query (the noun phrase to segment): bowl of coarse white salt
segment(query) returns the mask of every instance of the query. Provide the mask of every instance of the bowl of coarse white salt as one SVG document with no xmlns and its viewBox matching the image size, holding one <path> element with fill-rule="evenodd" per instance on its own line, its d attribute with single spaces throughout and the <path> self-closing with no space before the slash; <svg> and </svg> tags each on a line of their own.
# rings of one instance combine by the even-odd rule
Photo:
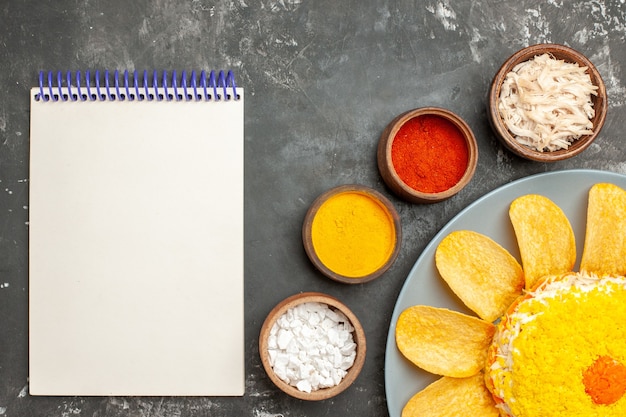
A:
<svg viewBox="0 0 626 417">
<path fill-rule="evenodd" d="M 293 397 L 304 400 L 315 401 L 324 400 L 335 396 L 347 389 L 356 379 L 364 364 L 366 352 L 366 341 L 364 331 L 358 319 L 347 306 L 334 297 L 318 292 L 305 292 L 288 297 L 273 308 L 262 326 L 259 339 L 259 349 L 261 360 L 267 374 L 274 384 L 283 391 Z"/>
</svg>

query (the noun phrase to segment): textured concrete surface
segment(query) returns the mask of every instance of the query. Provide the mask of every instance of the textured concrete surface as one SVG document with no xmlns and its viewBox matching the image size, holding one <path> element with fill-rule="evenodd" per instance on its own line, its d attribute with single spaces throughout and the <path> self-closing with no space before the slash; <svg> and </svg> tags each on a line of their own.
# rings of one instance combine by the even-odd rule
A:
<svg viewBox="0 0 626 417">
<path fill-rule="evenodd" d="M 435 233 L 468 204 L 490 191 L 513 180 L 536 173 L 575 168 L 589 168 L 626 173 L 623 121 L 626 115 L 625 43 L 626 5 L 622 1 L 446 0 L 407 1 L 343 0 L 237 0 L 41 1 L 25 0 L 0 3 L 0 416 L 234 416 L 279 417 L 352 415 L 387 416 L 384 376 L 385 344 L 395 300 L 413 264 Z M 36 85 L 38 70 L 153 69 L 161 70 L 232 69 L 246 91 L 245 180 L 246 394 L 240 398 L 49 397 L 35 398 L 28 395 L 28 191 L 29 87 Z M 493 75 L 507 57 L 524 46 L 543 42 L 564 43 L 586 54 L 598 68 L 607 85 L 609 112 L 602 135 L 580 157 L 548 165 L 522 160 L 502 148 L 493 135 L 486 118 L 486 94 Z M 335 399 L 317 403 L 298 401 L 279 392 L 265 375 L 258 356 L 257 338 L 267 312 L 285 297 L 301 291 L 322 291 L 342 299 L 361 320 L 368 338 L 368 355 L 363 371 L 353 386 Z M 404 242 L 397 262 L 381 279 L 363 285 L 349 286 L 330 281 L 314 269 L 306 257 L 301 240 L 301 224 L 310 203 L 327 188 L 346 183 L 366 184 L 386 194 L 396 205 L 403 224 Z M 467 188 L 447 202 L 427 206 L 408 204 L 395 197 L 383 184 L 376 167 L 375 150 L 381 130 L 396 114 L 421 106 L 443 106 L 456 112 L 468 122 L 477 137 L 480 155 L 475 177 Z"/>
</svg>

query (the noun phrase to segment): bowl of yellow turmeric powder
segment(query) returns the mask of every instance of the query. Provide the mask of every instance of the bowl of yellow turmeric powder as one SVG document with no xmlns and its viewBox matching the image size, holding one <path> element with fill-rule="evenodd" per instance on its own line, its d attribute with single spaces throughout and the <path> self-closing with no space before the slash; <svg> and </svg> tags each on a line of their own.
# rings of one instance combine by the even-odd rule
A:
<svg viewBox="0 0 626 417">
<path fill-rule="evenodd" d="M 315 199 L 306 214 L 302 230 L 304 248 L 313 265 L 326 276 L 336 281 L 349 284 L 364 283 L 378 278 L 391 267 L 398 255 L 401 241 L 401 227 L 399 215 L 391 202 L 384 195 L 369 187 L 354 184 L 339 186 L 326 191 Z"/>
</svg>

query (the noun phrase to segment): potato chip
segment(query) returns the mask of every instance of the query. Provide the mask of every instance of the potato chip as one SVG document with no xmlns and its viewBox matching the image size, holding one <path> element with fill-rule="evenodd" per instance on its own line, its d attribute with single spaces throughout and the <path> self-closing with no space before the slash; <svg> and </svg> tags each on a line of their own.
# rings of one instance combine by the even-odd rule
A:
<svg viewBox="0 0 626 417">
<path fill-rule="evenodd" d="M 589 192 L 586 231 L 580 269 L 589 273 L 594 273 L 598 275 L 626 275 L 626 191 L 616 185 L 605 183 L 593 185 Z"/>
<path fill-rule="evenodd" d="M 524 286 L 524 274 L 518 261 L 507 251 L 489 237 L 473 231 L 455 231 L 446 236 L 437 247 L 435 258 L 437 268 L 440 274 L 456 295 L 472 310 L 482 318 L 490 322 L 495 320 L 502 315 L 519 294 Z"/>
<path fill-rule="evenodd" d="M 477 318 L 446 309 L 428 306 L 419 305 L 407 308 L 400 315 L 396 324 L 395 335 L 398 348 L 405 357 L 419 367 L 429 372 L 440 375 L 455 377 L 466 377 L 471 376 L 479 372 L 485 364 L 487 350 L 492 340 L 495 330 L 495 325 Z"/>
<path fill-rule="evenodd" d="M 509 215 L 513 225 L 519 248 L 526 282 L 526 289 L 532 288 L 538 280 L 547 275 L 555 275 L 573 271 L 576 259 L 576 246 L 574 234 L 569 221 L 563 212 L 556 204 L 546 197 L 534 194 L 530 194 L 515 199 L 510 206 Z"/>
<path fill-rule="evenodd" d="M 407 403 L 402 411 L 401 417 L 455 417 L 459 416 L 472 417 L 498 417 L 499 413 L 494 401 L 483 382 L 484 375 L 480 373 L 471 377 L 465 378 L 457 378 L 443 377 L 429 385 L 423 390 L 414 395 Z"/>
</svg>

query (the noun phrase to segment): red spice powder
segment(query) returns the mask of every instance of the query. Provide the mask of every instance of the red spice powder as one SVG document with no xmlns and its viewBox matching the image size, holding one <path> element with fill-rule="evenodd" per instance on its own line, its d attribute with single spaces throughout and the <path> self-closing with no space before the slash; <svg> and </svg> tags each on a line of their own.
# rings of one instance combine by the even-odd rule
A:
<svg viewBox="0 0 626 417">
<path fill-rule="evenodd" d="M 420 192 L 431 193 L 443 192 L 457 184 L 462 177 L 467 167 L 468 161 L 468 147 L 461 132 L 453 123 L 442 117 L 434 115 L 422 115 L 413 118 L 404 123 L 395 135 L 392 145 L 392 163 L 399 177 L 410 187 Z"/>
</svg>

